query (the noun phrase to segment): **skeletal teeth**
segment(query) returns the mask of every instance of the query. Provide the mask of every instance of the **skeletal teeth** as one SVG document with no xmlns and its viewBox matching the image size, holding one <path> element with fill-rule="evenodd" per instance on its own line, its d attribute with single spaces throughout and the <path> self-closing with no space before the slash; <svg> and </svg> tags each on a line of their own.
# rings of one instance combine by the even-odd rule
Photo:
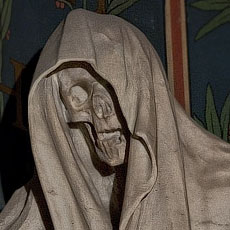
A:
<svg viewBox="0 0 230 230">
<path fill-rule="evenodd" d="M 98 139 L 102 141 L 107 140 L 113 139 L 115 137 L 119 138 L 121 134 L 120 135 L 120 131 L 117 131 L 113 132 L 108 132 L 98 133 Z"/>
<path fill-rule="evenodd" d="M 105 158 L 109 160 L 114 159 L 112 158 L 117 158 L 119 156 L 119 152 L 118 148 L 109 145 L 108 141 L 98 141 L 98 145 L 99 147 L 105 155 L 104 156 L 103 158 Z"/>
<path fill-rule="evenodd" d="M 124 162 L 126 146 L 126 140 L 123 134 L 119 131 L 113 131 L 115 132 L 97 133 L 97 140 L 98 150 L 98 155 L 101 160 L 112 166 L 118 165 L 123 163 Z"/>
<path fill-rule="evenodd" d="M 108 143 L 106 142 L 102 142 L 104 141 L 100 142 L 102 144 L 104 151 L 105 154 L 106 152 L 108 159 L 110 159 L 112 158 L 112 154 L 111 150 L 108 146 Z"/>
</svg>

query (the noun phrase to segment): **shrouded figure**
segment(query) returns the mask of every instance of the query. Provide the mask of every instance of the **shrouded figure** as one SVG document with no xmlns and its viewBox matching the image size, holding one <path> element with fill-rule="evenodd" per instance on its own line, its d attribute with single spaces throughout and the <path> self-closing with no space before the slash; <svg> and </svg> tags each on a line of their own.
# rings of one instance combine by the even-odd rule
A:
<svg viewBox="0 0 230 230">
<path fill-rule="evenodd" d="M 144 35 L 135 27 L 118 17 L 106 15 L 101 15 L 83 10 L 73 10 L 57 28 L 51 36 L 43 50 L 37 66 L 29 96 L 29 120 L 31 143 L 38 176 L 33 179 L 28 185 L 16 191 L 0 216 L 0 229 L 38 230 L 42 229 L 95 230 L 141 230 L 230 230 L 230 146 L 198 126 L 186 115 L 170 93 L 162 65 L 154 49 Z M 41 185 L 39 189 L 38 177 Z"/>
</svg>

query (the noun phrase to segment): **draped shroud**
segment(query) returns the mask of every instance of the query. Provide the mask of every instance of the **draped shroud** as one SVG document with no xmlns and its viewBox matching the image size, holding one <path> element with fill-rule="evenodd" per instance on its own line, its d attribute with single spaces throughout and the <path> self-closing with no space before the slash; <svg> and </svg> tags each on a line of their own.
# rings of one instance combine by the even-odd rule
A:
<svg viewBox="0 0 230 230">
<path fill-rule="evenodd" d="M 110 216 L 102 201 L 104 193 L 98 183 L 109 185 L 114 180 L 112 176 L 103 177 L 94 167 L 89 156 L 89 150 L 85 142 L 84 137 L 80 130 L 71 130 L 65 119 L 64 109 L 60 98 L 57 77 L 58 71 L 67 68 L 79 68 L 79 62 L 93 69 L 99 76 L 110 84 L 116 94 L 119 105 L 131 134 L 129 152 L 127 158 L 128 164 L 123 205 L 120 219 L 119 230 L 226 230 L 230 228 L 230 145 L 226 143 L 197 125 L 192 119 L 188 117 L 169 91 L 167 79 L 160 60 L 153 47 L 141 31 L 122 19 L 112 15 L 101 15 L 84 10 L 77 9 L 70 12 L 67 17 L 56 29 L 47 42 L 41 54 L 34 76 L 29 97 L 29 124 L 32 148 L 38 175 L 44 197 L 54 228 L 58 230 L 66 229 L 71 230 L 81 229 L 104 230 L 113 229 Z M 16 192 L 0 216 L 0 229 L 46 229 L 42 213 L 34 194 L 33 190 L 23 187 Z"/>
</svg>

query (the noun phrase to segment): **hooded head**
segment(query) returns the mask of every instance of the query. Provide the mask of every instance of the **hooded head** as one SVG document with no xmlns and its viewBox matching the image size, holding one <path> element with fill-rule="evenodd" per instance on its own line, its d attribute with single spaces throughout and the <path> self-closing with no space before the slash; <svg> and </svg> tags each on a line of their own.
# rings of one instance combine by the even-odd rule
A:
<svg viewBox="0 0 230 230">
<path fill-rule="evenodd" d="M 156 176 L 156 169 L 154 152 L 155 120 L 154 116 L 155 106 L 153 88 L 148 87 L 153 82 L 150 63 L 144 60 L 151 59 L 151 53 L 155 52 L 143 34 L 133 26 L 118 17 L 100 15 L 82 10 L 77 10 L 70 13 L 65 21 L 61 23 L 50 38 L 42 52 L 34 77 L 29 99 L 29 110 L 30 130 L 34 156 L 38 172 L 52 217 L 55 221 L 60 221 L 55 215 L 55 211 L 60 200 L 56 202 L 49 198 L 49 191 L 55 191 L 57 201 L 61 196 L 64 200 L 68 193 L 70 198 L 67 202 L 71 206 L 76 206 L 76 199 L 80 199 L 79 194 L 90 196 L 92 200 L 89 206 L 94 206 L 99 213 L 96 222 L 102 218 L 106 230 L 111 224 L 102 204 L 103 197 L 100 193 L 96 182 L 91 174 L 91 164 L 84 159 L 91 160 L 86 156 L 82 156 L 82 152 L 87 152 L 79 137 L 79 133 L 70 126 L 74 123 L 82 122 L 86 124 L 101 160 L 111 165 L 123 164 L 126 156 L 128 162 L 133 159 L 133 164 L 129 167 L 130 173 L 127 179 L 135 177 L 135 181 L 126 185 L 126 191 L 133 190 L 134 185 L 140 188 L 136 191 L 132 191 L 133 195 L 129 194 L 130 200 L 133 196 L 132 206 L 127 205 L 127 209 L 132 209 L 124 215 L 130 215 L 141 200 L 152 186 Z M 82 194 L 76 186 L 80 186 L 80 181 L 85 183 L 81 186 Z M 53 180 L 54 175 L 60 179 L 58 183 Z M 129 143 L 129 134 L 135 138 Z M 69 215 L 70 209 L 66 213 L 69 219 L 74 214 Z M 111 139 L 115 147 L 110 145 Z"/>
<path fill-rule="evenodd" d="M 201 178 L 197 176 L 210 167 L 200 161 L 200 157 L 210 158 L 209 146 L 199 142 L 201 137 L 208 143 L 216 143 L 220 146 L 226 146 L 221 141 L 201 130 L 188 118 L 174 100 L 169 91 L 163 68 L 155 51 L 142 32 L 127 22 L 115 16 L 101 15 L 83 10 L 73 10 L 58 27 L 51 36 L 42 52 L 34 77 L 29 99 L 29 120 L 31 140 L 34 157 L 39 177 L 55 229 L 112 229 L 111 217 L 108 210 L 113 185 L 113 175 L 109 172 L 102 174 L 97 166 L 93 162 L 87 142 L 86 134 L 82 128 L 77 128 L 71 124 L 83 122 L 88 130 L 90 138 L 94 145 L 101 160 L 111 165 L 115 165 L 127 162 L 127 170 L 125 192 L 119 229 L 190 229 L 191 222 L 190 218 L 195 222 L 200 221 L 200 213 L 204 208 L 199 201 L 192 191 L 196 190 L 203 194 L 207 190 L 199 188 L 205 180 L 207 186 L 212 183 L 207 177 Z M 209 220 L 214 212 L 210 209 Z M 223 153 L 228 162 L 230 158 Z M 196 209 L 196 205 L 201 205 L 200 209 Z M 191 209 L 195 214 L 191 216 Z M 211 201 L 216 204 L 215 198 Z M 193 135 L 194 131 L 199 137 Z M 217 157 L 216 161 L 222 161 Z M 200 156 L 202 151 L 204 155 Z"/>
</svg>

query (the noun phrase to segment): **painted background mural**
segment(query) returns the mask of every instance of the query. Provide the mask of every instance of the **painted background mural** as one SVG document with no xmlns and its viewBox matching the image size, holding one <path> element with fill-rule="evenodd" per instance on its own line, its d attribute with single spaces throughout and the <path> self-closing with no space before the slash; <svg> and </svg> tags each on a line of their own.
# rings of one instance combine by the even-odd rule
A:
<svg viewBox="0 0 230 230">
<path fill-rule="evenodd" d="M 208 129 L 208 130 L 226 141 L 229 141 L 230 98 L 230 69 L 229 65 L 230 55 L 230 23 L 230 0 L 215 0 L 191 1 L 187 1 L 187 20 L 189 44 L 188 42 L 189 52 L 191 98 L 191 105 L 194 117 L 198 122 L 201 121 L 201 125 Z"/>
<path fill-rule="evenodd" d="M 24 184 L 32 177 L 34 168 L 29 139 L 27 119 L 27 98 L 32 77 L 41 50 L 52 32 L 60 22 L 64 19 L 68 12 L 76 8 L 83 8 L 100 13 L 113 14 L 128 20 L 144 32 L 156 49 L 164 65 L 167 72 L 171 90 L 184 109 L 203 127 L 226 141 L 230 141 L 229 123 L 230 119 L 230 68 L 229 64 L 230 56 L 230 26 L 229 22 L 230 12 L 230 0 L 136 0 L 46 0 L 28 1 L 0 0 L 1 23 L 0 58 L 0 117 L 1 121 L 0 130 L 0 210 L 16 189 Z"/>
</svg>

